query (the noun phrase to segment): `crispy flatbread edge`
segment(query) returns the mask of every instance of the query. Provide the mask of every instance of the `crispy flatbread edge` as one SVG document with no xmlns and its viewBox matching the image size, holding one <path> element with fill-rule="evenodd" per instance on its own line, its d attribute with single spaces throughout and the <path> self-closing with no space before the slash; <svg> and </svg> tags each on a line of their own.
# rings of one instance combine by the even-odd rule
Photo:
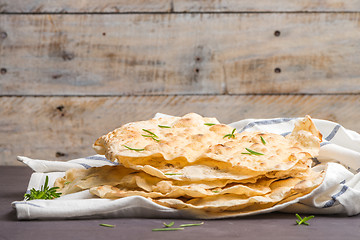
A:
<svg viewBox="0 0 360 240">
<path fill-rule="evenodd" d="M 319 172 L 324 171 L 323 177 L 319 185 L 302 195 L 302 193 L 298 193 L 287 198 L 279 202 L 274 204 L 273 206 L 269 208 L 252 211 L 242 213 L 234 212 L 228 212 L 216 213 L 204 212 L 200 210 L 194 209 L 182 209 L 178 211 L 184 212 L 185 215 L 189 215 L 194 217 L 194 219 L 204 220 L 211 219 L 221 219 L 241 217 L 245 217 L 264 214 L 282 210 L 291 205 L 297 203 L 302 200 L 312 197 L 320 189 L 321 189 L 327 174 L 327 170 L 328 164 L 324 165 L 318 165 L 312 169 Z"/>
</svg>

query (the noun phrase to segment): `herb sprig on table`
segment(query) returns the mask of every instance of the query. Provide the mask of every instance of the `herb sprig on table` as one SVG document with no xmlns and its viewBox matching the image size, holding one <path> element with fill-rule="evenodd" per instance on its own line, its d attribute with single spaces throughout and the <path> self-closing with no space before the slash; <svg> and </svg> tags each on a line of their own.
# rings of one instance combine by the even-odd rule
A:
<svg viewBox="0 0 360 240">
<path fill-rule="evenodd" d="M 200 226 L 204 224 L 204 222 L 200 222 L 202 223 L 195 223 L 185 224 L 181 224 L 180 227 L 189 227 L 196 226 Z"/>
<path fill-rule="evenodd" d="M 172 222 L 168 223 L 168 224 L 164 222 L 164 224 L 163 222 L 164 227 L 168 228 L 173 226 L 174 224 L 174 222 Z"/>
<path fill-rule="evenodd" d="M 108 224 L 99 224 L 99 226 L 107 227 L 112 228 L 116 227 L 114 226 L 116 225 Z"/>
<path fill-rule="evenodd" d="M 315 217 L 312 215 L 307 217 L 301 218 L 299 214 L 295 214 L 298 219 L 299 220 L 296 220 L 297 225 L 301 225 L 302 224 L 306 225 L 310 225 L 307 221 Z"/>
<path fill-rule="evenodd" d="M 44 199 L 52 199 L 60 197 L 61 193 L 57 193 L 56 190 L 60 188 L 59 187 L 55 187 L 49 188 L 48 184 L 49 178 L 48 180 L 48 176 L 46 176 L 45 183 L 41 188 L 40 190 L 37 190 L 33 188 L 30 191 L 30 193 L 26 193 L 24 196 L 25 200 Z"/>
<path fill-rule="evenodd" d="M 174 223 L 175 222 L 165 223 L 164 221 L 163 225 L 165 226 L 162 228 L 155 228 L 151 230 L 154 231 L 171 231 L 184 230 L 184 226 L 185 227 L 200 226 L 204 224 L 204 222 L 198 223 L 182 224 L 178 227 L 173 227 Z"/>
</svg>

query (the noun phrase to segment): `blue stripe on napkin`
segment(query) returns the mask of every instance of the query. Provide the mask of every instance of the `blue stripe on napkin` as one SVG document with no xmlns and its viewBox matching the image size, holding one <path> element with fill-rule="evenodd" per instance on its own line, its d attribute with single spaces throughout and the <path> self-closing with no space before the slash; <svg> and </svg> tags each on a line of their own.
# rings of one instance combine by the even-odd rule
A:
<svg viewBox="0 0 360 240">
<path fill-rule="evenodd" d="M 277 119 L 265 120 L 252 122 L 248 124 L 239 131 L 240 133 L 249 128 L 253 127 L 257 125 L 267 125 L 278 124 L 286 122 L 288 122 L 295 119 L 296 118 L 279 118 Z"/>
<path fill-rule="evenodd" d="M 77 163 L 83 166 L 84 168 L 88 169 L 92 167 L 92 166 L 89 165 L 84 163 Z"/>
<path fill-rule="evenodd" d="M 336 125 L 331 132 L 325 139 L 325 140 L 329 141 L 334 138 L 339 129 L 340 129 L 341 125 Z"/>
<path fill-rule="evenodd" d="M 341 196 L 344 192 L 345 193 L 348 188 L 348 186 L 344 185 L 340 191 L 340 192 L 337 193 L 332 196 L 331 195 L 331 200 L 330 200 L 324 204 L 323 208 L 325 208 L 332 207 L 335 203 L 337 199 L 337 197 Z"/>
<path fill-rule="evenodd" d="M 36 205 L 36 204 L 25 201 L 21 201 L 23 202 L 15 202 L 15 204 L 23 204 L 30 205 L 35 207 L 44 208 L 43 206 Z"/>
<path fill-rule="evenodd" d="M 119 165 L 119 163 L 108 160 L 105 156 L 101 156 L 95 155 L 94 156 L 90 156 L 85 158 L 85 159 L 90 160 L 96 160 L 105 161 L 114 165 Z"/>
</svg>

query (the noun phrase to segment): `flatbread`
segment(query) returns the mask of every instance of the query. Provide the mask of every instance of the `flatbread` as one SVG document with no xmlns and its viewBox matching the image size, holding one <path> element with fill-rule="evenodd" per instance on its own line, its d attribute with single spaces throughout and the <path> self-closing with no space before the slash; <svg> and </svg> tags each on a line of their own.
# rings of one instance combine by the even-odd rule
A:
<svg viewBox="0 0 360 240">
<path fill-rule="evenodd" d="M 90 188 L 91 193 L 98 196 L 102 198 L 118 198 L 136 195 L 150 198 L 154 199 L 165 198 L 178 198 L 182 197 L 187 198 L 201 198 L 213 196 L 226 195 L 230 194 L 245 197 L 255 196 L 259 195 L 263 195 L 268 193 L 272 190 L 269 186 L 274 179 L 268 179 L 261 182 L 254 184 L 245 184 L 237 183 L 229 184 L 229 186 L 219 187 L 210 189 L 206 184 L 174 185 L 173 186 L 173 182 L 167 181 L 161 181 L 156 185 L 152 186 L 152 191 L 139 190 L 135 190 L 124 187 L 107 185 L 96 187 Z"/>
<path fill-rule="evenodd" d="M 220 124 L 216 118 L 206 118 L 194 113 L 189 113 L 182 117 L 169 117 L 129 123 L 97 139 L 93 147 L 98 154 L 104 154 L 110 161 L 118 161 L 126 167 L 128 161 L 136 160 L 141 161 L 162 157 L 161 158 L 168 161 L 172 160 L 172 164 L 186 166 L 188 162 L 192 162 L 199 158 L 209 145 L 215 144 L 222 140 L 224 135 L 231 132 L 234 129 L 228 125 Z M 128 148 L 137 149 L 145 149 L 140 151 L 131 150 Z M 214 126 L 207 126 L 210 122 Z"/>
<path fill-rule="evenodd" d="M 94 195 L 109 198 L 117 198 L 121 196 L 128 196 L 137 195 L 149 197 L 178 197 L 182 196 L 201 197 L 210 196 L 216 194 L 223 194 L 230 193 L 244 195 L 264 194 L 270 191 L 269 185 L 274 179 L 250 179 L 246 182 L 237 182 L 233 180 L 202 181 L 200 182 L 186 181 L 166 180 L 149 175 L 143 172 L 139 172 L 135 170 L 126 168 L 122 166 L 105 166 L 101 167 L 95 167 L 88 169 L 71 169 L 66 172 L 64 177 L 56 180 L 54 185 L 60 188 L 58 192 L 64 194 L 68 194 L 92 188 L 95 194 L 95 187 L 99 193 Z M 113 193 L 105 193 L 105 191 L 110 191 L 111 188 Z M 153 194 L 149 192 L 156 192 L 160 194 Z"/>
<path fill-rule="evenodd" d="M 131 196 L 142 196 L 164 206 L 179 209 L 189 210 L 200 213 L 207 213 L 213 216 L 228 216 L 240 213 L 247 213 L 267 209 L 281 203 L 285 203 L 307 194 L 317 187 L 322 181 L 325 173 L 316 171 L 312 169 L 313 160 L 319 153 L 322 137 L 309 116 L 297 121 L 292 132 L 286 136 L 262 131 L 244 131 L 240 133 L 230 126 L 220 123 L 216 118 L 207 118 L 191 112 L 182 117 L 161 118 L 129 123 L 97 139 L 93 146 L 98 154 L 104 154 L 109 160 L 120 163 L 116 166 L 106 166 L 84 170 L 74 169 L 67 171 L 64 177 L 56 180 L 55 184 L 63 194 L 67 194 L 88 189 L 93 195 L 103 198 L 121 198 Z"/>
<path fill-rule="evenodd" d="M 195 198 L 190 200 L 184 199 L 173 199 L 169 198 L 165 199 L 155 199 L 154 201 L 159 204 L 169 207 L 179 209 L 194 209 L 211 212 L 238 211 L 250 206 L 252 206 L 252 211 L 256 210 L 263 209 L 263 206 L 270 207 L 281 201 L 286 203 L 286 199 L 294 195 L 300 197 L 308 193 L 315 188 L 321 183 L 324 176 L 324 171 L 318 172 L 313 171 L 305 178 L 291 178 L 275 181 L 270 186 L 271 190 L 268 194 L 245 197 L 233 194 L 227 194 L 201 198 Z"/>
<path fill-rule="evenodd" d="M 250 132 L 235 133 L 230 137 L 225 137 L 235 129 L 220 123 L 215 118 L 204 118 L 197 114 L 191 113 L 183 117 L 161 118 L 127 124 L 101 137 L 95 142 L 94 147 L 99 154 L 104 153 L 108 159 L 118 162 L 126 167 L 142 171 L 159 178 L 196 181 L 222 179 L 233 179 L 239 181 L 270 173 L 268 176 L 286 177 L 291 173 L 307 170 L 312 163 L 311 159 L 317 156 L 320 148 L 321 135 L 316 129 L 309 116 L 298 122 L 292 133 L 286 137 L 276 134 L 256 131 Z M 155 137 L 151 138 L 146 131 L 150 131 Z M 249 151 L 254 151 L 261 154 L 249 154 Z M 217 124 L 211 126 L 205 125 L 209 122 Z M 162 128 L 163 124 L 171 128 Z M 129 149 L 129 145 L 133 150 Z"/>
</svg>

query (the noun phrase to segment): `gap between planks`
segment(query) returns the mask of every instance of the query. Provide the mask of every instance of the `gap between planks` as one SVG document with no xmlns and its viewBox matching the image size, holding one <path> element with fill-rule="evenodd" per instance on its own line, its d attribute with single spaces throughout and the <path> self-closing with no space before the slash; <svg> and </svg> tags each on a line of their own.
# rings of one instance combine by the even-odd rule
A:
<svg viewBox="0 0 360 240">
<path fill-rule="evenodd" d="M 141 15 L 164 14 L 162 15 L 171 14 L 187 15 L 200 14 L 257 14 L 315 14 L 313 13 L 320 14 L 334 14 L 360 13 L 360 11 L 164 11 L 144 12 L 131 11 L 127 12 L 0 12 L 0 15 L 137 15 L 137 14 Z"/>
<path fill-rule="evenodd" d="M 82 98 L 91 97 L 95 98 L 112 97 L 158 97 L 185 96 L 183 97 L 190 96 L 205 96 L 203 97 L 212 96 L 269 96 L 335 96 L 340 95 L 338 96 L 356 95 L 360 96 L 360 93 L 354 93 L 350 92 L 348 93 L 265 93 L 243 94 L 233 94 L 229 93 L 225 94 L 201 94 L 197 93 L 177 94 L 119 94 L 36 94 L 38 95 L 32 94 L 0 94 L 0 98 L 5 97 L 13 97 L 15 98 L 30 97 L 34 98 L 39 97 L 39 98 L 44 97 L 62 97 L 66 98 L 77 97 Z"/>
</svg>

